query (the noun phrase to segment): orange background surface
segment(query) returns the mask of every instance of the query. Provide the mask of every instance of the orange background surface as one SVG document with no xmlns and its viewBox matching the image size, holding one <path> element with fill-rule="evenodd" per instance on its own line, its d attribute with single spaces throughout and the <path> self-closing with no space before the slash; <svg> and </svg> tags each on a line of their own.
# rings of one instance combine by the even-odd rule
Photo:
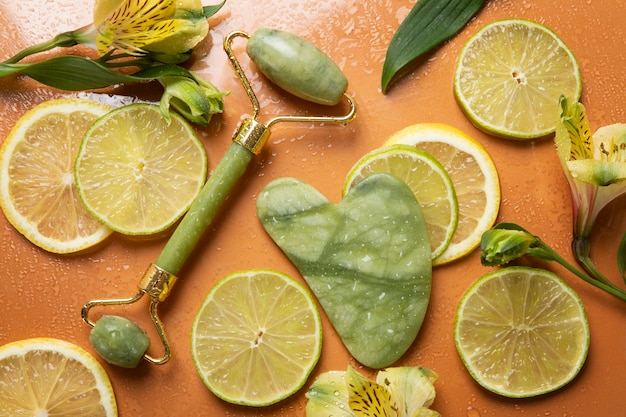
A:
<svg viewBox="0 0 626 417">
<path fill-rule="evenodd" d="M 414 2 L 395 0 L 322 0 L 314 3 L 297 0 L 229 0 L 223 10 L 209 20 L 212 29 L 206 41 L 198 47 L 192 68 L 230 94 L 225 100 L 225 113 L 199 132 L 213 168 L 230 143 L 233 132 L 251 108 L 221 48 L 223 37 L 235 28 L 251 32 L 259 25 L 292 31 L 314 42 L 338 63 L 349 79 L 348 93 L 358 101 L 358 118 L 348 126 L 276 125 L 262 153 L 254 161 L 184 267 L 170 297 L 160 307 L 160 313 L 173 346 L 173 358 L 162 367 L 143 363 L 133 371 L 103 364 L 113 383 L 121 416 L 304 416 L 305 393 L 313 378 L 295 396 L 263 410 L 225 404 L 206 389 L 196 373 L 190 353 L 190 329 L 195 312 L 215 282 L 229 273 L 246 269 L 273 268 L 303 279 L 263 230 L 255 214 L 255 199 L 265 184 L 278 177 L 291 176 L 311 183 L 332 201 L 339 202 L 344 178 L 353 163 L 367 152 L 381 145 L 391 133 L 417 122 L 446 122 L 480 141 L 493 157 L 500 175 L 502 198 L 499 221 L 515 222 L 529 229 L 570 260 L 571 214 L 569 190 L 551 139 L 522 142 L 502 140 L 480 132 L 464 117 L 452 94 L 452 77 L 458 53 L 469 37 L 485 24 L 501 18 L 529 18 L 549 26 L 565 41 L 579 61 L 583 79 L 582 102 L 586 105 L 592 131 L 603 125 L 626 121 L 626 38 L 624 23 L 625 0 L 589 0 L 574 2 L 515 0 L 490 0 L 460 34 L 428 55 L 384 96 L 379 89 L 381 70 L 388 42 Z M 552 394 L 530 399 L 508 399 L 489 393 L 472 380 L 456 353 L 452 334 L 455 311 L 463 292 L 478 278 L 492 269 L 481 266 L 477 250 L 468 257 L 434 270 L 431 302 L 424 325 L 413 345 L 397 365 L 417 365 L 431 368 L 439 374 L 434 408 L 446 417 L 574 416 L 626 416 L 626 396 L 622 393 L 626 376 L 626 305 L 552 264 L 524 261 L 521 263 L 552 269 L 564 278 L 582 298 L 589 317 L 591 336 L 589 358 L 575 381 Z M 88 340 L 89 327 L 79 318 L 82 305 L 90 299 L 131 296 L 148 264 L 156 259 L 167 237 L 139 241 L 116 235 L 90 252 L 66 257 L 49 254 L 30 244 L 0 215 L 0 343 L 40 336 L 62 338 L 93 352 Z M 91 0 L 25 0 L 0 6 L 0 61 L 26 46 L 91 22 Z M 626 198 L 621 197 L 603 211 L 593 231 L 592 258 L 609 277 L 621 282 L 615 261 L 616 248 L 626 228 Z M 67 95 L 21 78 L 0 79 L 0 142 L 23 113 L 44 100 Z M 237 53 L 259 96 L 264 117 L 302 112 L 317 113 L 326 109 L 308 107 L 272 88 L 264 78 L 257 75 L 244 53 L 243 43 L 236 43 Z M 323 314 L 323 352 L 314 374 L 356 365 Z M 133 97 L 155 100 L 160 96 L 160 86 L 151 84 L 140 88 L 120 87 L 79 96 L 122 103 Z M 123 314 L 150 330 L 144 301 L 127 309 L 107 309 L 108 313 Z M 159 355 L 158 340 L 153 336 L 153 355 Z"/>
</svg>

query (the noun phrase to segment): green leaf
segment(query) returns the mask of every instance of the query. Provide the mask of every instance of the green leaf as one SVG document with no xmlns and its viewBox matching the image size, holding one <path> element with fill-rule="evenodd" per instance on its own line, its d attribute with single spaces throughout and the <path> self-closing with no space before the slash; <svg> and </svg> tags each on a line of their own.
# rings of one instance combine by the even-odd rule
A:
<svg viewBox="0 0 626 417">
<path fill-rule="evenodd" d="M 366 178 L 349 191 L 341 202 L 335 205 L 310 185 L 292 178 L 282 178 L 268 184 L 257 198 L 257 213 L 263 227 L 299 270 L 316 296 L 347 349 L 361 364 L 374 368 L 386 367 L 401 357 L 412 344 L 423 322 L 429 301 L 432 273 L 430 241 L 421 208 L 413 193 L 404 182 L 388 174 L 375 174 Z"/>
<path fill-rule="evenodd" d="M 212 16 L 218 12 L 224 5 L 227 1 L 225 0 L 221 3 L 216 5 L 206 6 L 203 7 L 203 13 L 206 18 L 208 18 Z"/>
<path fill-rule="evenodd" d="M 15 73 L 22 73 L 48 86 L 69 91 L 77 91 L 97 89 L 119 84 L 151 81 L 166 76 L 176 76 L 194 79 L 193 75 L 183 67 L 171 64 L 157 65 L 137 72 L 133 74 L 126 74 L 107 68 L 98 61 L 75 55 L 62 55 L 32 64 L 0 64 L 0 76 L 9 75 Z"/>
<path fill-rule="evenodd" d="M 102 88 L 117 84 L 137 82 L 137 78 L 108 69 L 97 62 L 86 58 L 72 55 L 63 55 L 32 64 L 15 64 L 19 72 L 24 74 L 48 86 L 69 91 L 75 91 L 88 90 Z"/>
<path fill-rule="evenodd" d="M 617 261 L 619 270 L 625 282 L 626 282 L 626 233 L 625 233 L 620 244 L 618 251 Z"/>
<path fill-rule="evenodd" d="M 425 53 L 449 39 L 461 30 L 465 25 L 481 8 L 486 0 L 419 0 L 402 23 L 395 34 L 388 48 L 383 68 L 381 82 L 383 94 L 385 93 L 394 77 L 409 64 Z"/>
</svg>

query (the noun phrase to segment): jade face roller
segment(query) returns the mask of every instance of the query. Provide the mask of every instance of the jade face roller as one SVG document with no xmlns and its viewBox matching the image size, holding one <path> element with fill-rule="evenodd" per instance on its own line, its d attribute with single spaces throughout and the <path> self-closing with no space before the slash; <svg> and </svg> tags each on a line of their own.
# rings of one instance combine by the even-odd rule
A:
<svg viewBox="0 0 626 417">
<path fill-rule="evenodd" d="M 270 134 L 270 128 L 276 124 L 286 122 L 347 123 L 356 117 L 356 106 L 354 100 L 346 94 L 347 80 L 341 71 L 327 55 L 307 41 L 290 33 L 266 28 L 259 28 L 251 35 L 241 31 L 233 31 L 224 39 L 224 49 L 252 104 L 253 114 L 243 121 L 233 137 L 233 141 L 190 208 L 172 234 L 156 261 L 150 265 L 138 284 L 138 291 L 129 298 L 97 299 L 86 302 L 81 311 L 82 318 L 92 329 L 90 339 L 96 350 L 104 359 L 113 364 L 126 367 L 136 366 L 142 358 L 154 364 L 165 364 L 171 357 L 171 347 L 162 323 L 157 313 L 158 304 L 166 299 L 177 279 L 177 275 L 231 190 L 245 172 L 250 160 L 259 153 Z M 305 100 L 324 105 L 338 105 L 343 97 L 350 107 L 344 116 L 303 116 L 287 115 L 274 117 L 265 124 L 258 121 L 260 106 L 252 88 L 232 49 L 232 41 L 238 37 L 247 39 L 246 51 L 261 73 L 281 88 Z M 164 347 L 162 357 L 153 357 L 145 353 L 149 346 L 149 339 L 132 321 L 116 316 L 105 316 L 94 322 L 89 315 L 92 308 L 98 306 L 133 304 L 145 295 L 150 298 L 149 314 Z M 112 332 L 121 335 L 114 341 L 110 340 Z"/>
</svg>

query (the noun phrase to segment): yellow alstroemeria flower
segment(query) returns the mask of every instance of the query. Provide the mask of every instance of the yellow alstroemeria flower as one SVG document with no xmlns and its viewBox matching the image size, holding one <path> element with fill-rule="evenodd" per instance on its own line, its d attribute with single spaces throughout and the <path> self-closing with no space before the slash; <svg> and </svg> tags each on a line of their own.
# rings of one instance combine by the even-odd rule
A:
<svg viewBox="0 0 626 417">
<path fill-rule="evenodd" d="M 421 367 L 392 367 L 378 371 L 375 382 L 356 371 L 352 366 L 348 365 L 347 371 L 332 371 L 321 374 L 314 382 L 306 394 L 308 401 L 306 408 L 306 416 L 331 415 L 345 417 L 367 417 L 376 416 L 399 417 L 442 417 L 439 413 L 429 408 L 435 399 L 435 388 L 433 384 L 439 377 L 433 370 Z"/>
<path fill-rule="evenodd" d="M 626 124 L 620 123 L 601 127 L 591 136 L 585 108 L 581 103 L 569 103 L 567 99 L 562 97 L 560 101 L 560 115 L 555 138 L 558 154 L 571 189 L 574 214 L 574 238 L 587 238 L 600 211 L 613 200 L 626 192 Z"/>
<path fill-rule="evenodd" d="M 140 55 L 150 52 L 160 53 L 168 55 L 176 55 L 186 52 L 194 47 L 206 37 L 209 28 L 207 20 L 203 13 L 203 8 L 200 0 L 96 0 L 94 8 L 94 25 L 96 32 L 96 44 L 98 52 L 101 56 L 107 53 L 111 49 L 117 49 L 131 55 Z"/>
</svg>

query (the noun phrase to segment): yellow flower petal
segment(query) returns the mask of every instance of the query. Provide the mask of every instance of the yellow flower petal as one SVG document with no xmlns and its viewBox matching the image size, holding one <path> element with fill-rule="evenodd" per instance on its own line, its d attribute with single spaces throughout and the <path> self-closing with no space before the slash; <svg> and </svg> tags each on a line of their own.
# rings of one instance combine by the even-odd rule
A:
<svg viewBox="0 0 626 417">
<path fill-rule="evenodd" d="M 93 21 L 95 26 L 99 25 L 114 11 L 126 0 L 96 0 L 94 6 Z"/>
<path fill-rule="evenodd" d="M 568 161 L 567 164 L 573 178 L 589 184 L 600 186 L 605 186 L 626 180 L 626 163 L 608 162 L 591 159 Z"/>
<path fill-rule="evenodd" d="M 358 417 L 375 417 L 384 416 L 393 417 L 397 416 L 398 407 L 392 403 L 391 393 L 384 387 L 372 381 L 356 372 L 353 368 L 349 366 L 346 376 L 346 381 L 348 385 L 349 399 L 349 406 L 353 413 Z"/>
<path fill-rule="evenodd" d="M 560 119 L 560 123 L 557 123 L 557 130 L 555 140 L 559 157 L 563 161 L 587 159 L 593 158 L 592 143 L 592 139 L 584 105 L 576 101 L 570 105 L 567 99 L 562 97 L 560 101 L 561 112 Z"/>
<path fill-rule="evenodd" d="M 202 13 L 202 7 L 199 0 L 187 0 L 177 4 L 174 0 L 102 0 L 97 3 L 94 12 L 94 21 L 99 32 L 96 40 L 98 51 L 101 55 L 106 54 L 112 47 L 132 55 L 139 55 L 147 51 L 160 52 L 173 55 L 185 52 L 193 47 L 205 37 L 208 31 L 208 24 Z M 194 9 L 187 9 L 182 6 L 197 7 Z"/>
</svg>

